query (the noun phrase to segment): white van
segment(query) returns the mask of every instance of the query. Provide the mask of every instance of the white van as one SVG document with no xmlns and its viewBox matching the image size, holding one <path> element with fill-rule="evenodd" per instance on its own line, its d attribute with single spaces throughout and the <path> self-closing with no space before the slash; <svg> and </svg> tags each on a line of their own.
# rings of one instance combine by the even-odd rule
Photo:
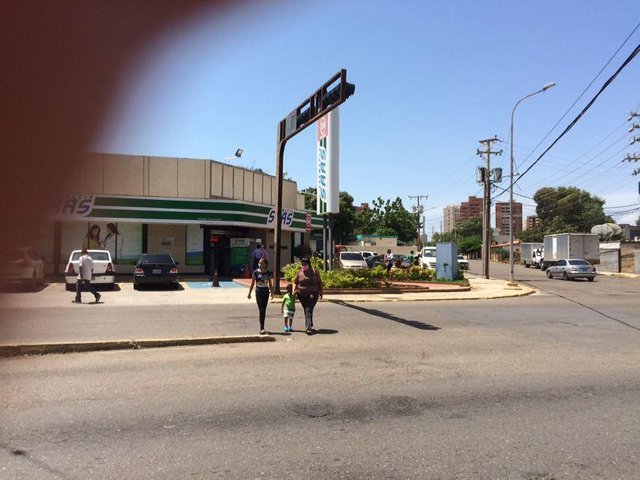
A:
<svg viewBox="0 0 640 480">
<path fill-rule="evenodd" d="M 436 269 L 436 246 L 428 246 L 422 248 L 419 262 L 421 266 L 424 266 L 430 269 Z"/>
</svg>

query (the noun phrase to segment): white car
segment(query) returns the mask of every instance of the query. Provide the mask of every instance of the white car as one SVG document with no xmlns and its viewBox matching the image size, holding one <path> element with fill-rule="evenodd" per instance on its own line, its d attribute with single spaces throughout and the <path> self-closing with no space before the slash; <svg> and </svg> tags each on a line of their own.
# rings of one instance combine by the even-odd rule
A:
<svg viewBox="0 0 640 480">
<path fill-rule="evenodd" d="M 365 260 L 365 261 L 370 257 L 377 255 L 377 253 L 372 251 L 358 251 L 360 252 L 356 252 L 361 254 Z"/>
<path fill-rule="evenodd" d="M 109 250 L 87 250 L 92 259 L 94 264 L 94 270 L 91 284 L 105 284 L 112 289 L 115 287 L 115 271 Z M 74 290 L 79 272 L 78 267 L 81 250 L 74 250 L 71 254 L 65 272 L 65 281 L 67 290 Z"/>
<path fill-rule="evenodd" d="M 28 247 L 17 247 L 10 250 L 0 270 L 0 276 L 3 283 L 21 283 L 29 290 L 33 291 L 39 285 L 44 283 L 44 257 L 38 254 L 34 248 Z"/>
<path fill-rule="evenodd" d="M 340 252 L 339 259 L 339 264 L 340 268 L 347 269 L 364 269 L 369 268 L 364 258 L 361 253 L 357 252 Z"/>
<path fill-rule="evenodd" d="M 469 263 L 467 259 L 465 259 L 463 255 L 459 254 L 457 257 L 457 260 L 459 269 L 464 270 L 468 270 L 469 268 Z"/>
</svg>

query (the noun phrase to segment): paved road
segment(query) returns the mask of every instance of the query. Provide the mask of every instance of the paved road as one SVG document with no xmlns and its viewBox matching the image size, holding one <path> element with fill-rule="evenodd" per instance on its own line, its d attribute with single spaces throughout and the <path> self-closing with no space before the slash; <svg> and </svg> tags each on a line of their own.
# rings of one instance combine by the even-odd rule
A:
<svg viewBox="0 0 640 480">
<path fill-rule="evenodd" d="M 314 478 L 564 479 L 637 478 L 640 443 L 640 309 L 635 280 L 603 278 L 591 283 L 530 278 L 549 288 L 537 295 L 513 299 L 459 302 L 324 304 L 317 309 L 321 335 L 310 337 L 298 333 L 268 344 L 210 346 L 1 359 L 0 470 L 8 478 L 42 479 L 57 478 Z M 86 320 L 86 329 L 106 323 L 106 330 L 123 328 L 202 329 L 217 327 L 255 329 L 255 305 L 154 309 L 147 307 L 92 308 L 98 318 Z M 51 328 L 79 312 L 70 308 L 53 317 L 42 314 L 42 325 Z M 272 310 L 269 322 L 278 322 Z"/>
</svg>

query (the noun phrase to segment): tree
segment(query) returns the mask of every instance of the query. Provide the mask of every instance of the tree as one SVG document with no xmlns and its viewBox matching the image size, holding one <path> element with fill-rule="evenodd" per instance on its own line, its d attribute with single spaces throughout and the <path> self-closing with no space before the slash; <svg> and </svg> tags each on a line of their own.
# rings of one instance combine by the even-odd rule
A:
<svg viewBox="0 0 640 480">
<path fill-rule="evenodd" d="M 307 210 L 316 211 L 316 206 L 317 188 L 313 187 L 309 187 L 301 191 L 305 196 L 305 209 Z"/>
<path fill-rule="evenodd" d="M 453 242 L 455 241 L 455 237 L 453 232 L 442 232 L 444 233 L 435 232 L 432 237 L 432 241 L 433 243 L 444 242 Z"/>
<path fill-rule="evenodd" d="M 640 226 L 640 215 L 636 221 L 636 226 Z"/>
<path fill-rule="evenodd" d="M 541 224 L 541 230 L 546 234 L 569 232 L 590 232 L 592 226 L 607 223 L 614 223 L 613 219 L 605 214 L 603 208 L 605 201 L 583 190 L 573 187 L 546 187 L 537 191 L 534 197 L 537 205 L 536 212 Z"/>
<path fill-rule="evenodd" d="M 479 217 L 474 217 L 457 222 L 452 232 L 442 233 L 434 233 L 432 240 L 434 242 L 456 242 L 458 246 L 458 250 L 462 253 L 469 254 L 475 254 L 480 252 L 482 244 L 483 230 L 482 219 Z"/>
<path fill-rule="evenodd" d="M 534 227 L 526 230 L 521 231 L 516 234 L 516 238 L 523 242 L 542 242 L 544 237 L 545 233 L 538 225 Z"/>
<path fill-rule="evenodd" d="M 472 217 L 467 219 L 457 222 L 454 228 L 455 235 L 458 237 L 477 236 L 475 235 L 482 237 L 483 231 L 482 217 Z"/>
<path fill-rule="evenodd" d="M 341 242 L 345 241 L 347 238 L 355 235 L 356 223 L 356 212 L 353 203 L 353 197 L 345 191 L 339 193 L 339 213 L 334 215 L 334 223 L 333 236 L 336 241 Z M 317 206 L 317 187 L 309 187 L 301 191 L 305 196 L 305 209 L 315 211 Z"/>
<path fill-rule="evenodd" d="M 482 247 L 483 239 L 483 223 L 481 217 L 472 217 L 467 219 L 457 222 L 454 228 L 454 236 L 457 240 L 458 248 L 462 253 L 469 254 L 479 254 Z"/>
<path fill-rule="evenodd" d="M 381 236 L 397 236 L 400 242 L 414 243 L 418 229 L 418 217 L 405 209 L 399 196 L 392 202 L 379 197 L 372 202 L 373 207 L 371 210 L 370 225 L 374 230 L 368 233 Z"/>
</svg>

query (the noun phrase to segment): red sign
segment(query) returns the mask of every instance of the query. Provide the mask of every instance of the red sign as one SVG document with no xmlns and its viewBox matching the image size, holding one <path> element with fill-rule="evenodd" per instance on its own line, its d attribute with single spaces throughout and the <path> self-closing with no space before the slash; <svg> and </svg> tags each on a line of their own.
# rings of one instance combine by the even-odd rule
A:
<svg viewBox="0 0 640 480">
<path fill-rule="evenodd" d="M 318 120 L 318 140 L 327 137 L 328 133 L 328 120 L 327 115 L 325 115 Z"/>
</svg>

